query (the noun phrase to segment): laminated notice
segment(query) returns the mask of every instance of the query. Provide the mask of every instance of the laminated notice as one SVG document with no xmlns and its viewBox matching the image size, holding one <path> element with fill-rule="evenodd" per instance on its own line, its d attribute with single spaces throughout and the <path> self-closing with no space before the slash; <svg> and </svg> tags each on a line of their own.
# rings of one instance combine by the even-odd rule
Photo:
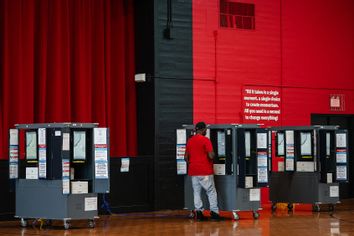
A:
<svg viewBox="0 0 354 236">
<path fill-rule="evenodd" d="M 254 188 L 256 189 L 250 189 L 250 193 L 249 198 L 250 201 L 260 201 L 260 189 L 258 188 Z"/>
<path fill-rule="evenodd" d="M 213 164 L 214 174 L 217 175 L 224 175 L 226 174 L 225 165 L 226 164 Z"/>
<path fill-rule="evenodd" d="M 94 144 L 107 144 L 107 128 L 94 128 Z"/>
<path fill-rule="evenodd" d="M 336 168 L 336 172 L 337 180 L 347 180 L 347 167 L 345 166 L 337 166 Z"/>
<path fill-rule="evenodd" d="M 329 189 L 330 190 L 329 193 L 330 197 L 339 197 L 339 186 L 330 186 Z"/>
<path fill-rule="evenodd" d="M 262 149 L 266 149 L 267 147 L 267 133 L 257 133 L 257 148 Z"/>
<path fill-rule="evenodd" d="M 120 171 L 123 172 L 129 172 L 129 168 L 130 160 L 129 158 L 121 158 L 121 166 Z"/>
<path fill-rule="evenodd" d="M 97 197 L 85 197 L 84 211 L 93 211 L 97 210 Z"/>
<path fill-rule="evenodd" d="M 178 159 L 177 162 L 177 174 L 179 175 L 183 175 L 187 174 L 187 166 L 186 161 L 185 161 L 182 159 Z"/>
<path fill-rule="evenodd" d="M 177 144 L 186 144 L 186 130 L 184 129 L 177 129 L 176 133 L 177 137 Z"/>
</svg>

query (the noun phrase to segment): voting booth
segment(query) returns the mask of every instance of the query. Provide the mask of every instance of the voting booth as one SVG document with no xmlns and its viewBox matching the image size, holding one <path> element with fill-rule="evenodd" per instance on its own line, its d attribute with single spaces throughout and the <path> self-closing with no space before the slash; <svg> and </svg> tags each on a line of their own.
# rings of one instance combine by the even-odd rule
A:
<svg viewBox="0 0 354 236">
<path fill-rule="evenodd" d="M 337 126 L 309 126 L 307 127 L 290 127 L 272 128 L 274 137 L 273 142 L 276 151 L 273 155 L 277 158 L 282 158 L 283 162 L 278 163 L 278 171 L 271 171 L 270 180 L 270 199 L 272 202 L 272 209 L 276 210 L 276 203 L 288 203 L 288 209 L 292 211 L 293 203 L 306 203 L 313 204 L 313 211 L 320 211 L 320 204 L 329 204 L 330 210 L 334 210 L 335 204 L 339 202 L 339 182 L 348 182 L 348 138 L 347 131 L 339 129 Z"/>
<path fill-rule="evenodd" d="M 261 192 L 260 187 L 268 186 L 269 172 L 269 133 L 267 129 L 261 128 L 257 125 L 225 124 L 227 125 L 211 125 L 207 126 L 207 136 L 211 140 L 215 154 L 214 161 L 214 177 L 218 198 L 218 205 L 221 210 L 233 212 L 233 216 L 235 220 L 239 219 L 238 211 L 252 211 L 254 217 L 256 220 L 259 216 L 258 210 L 261 209 Z M 194 126 L 190 125 L 185 125 L 182 129 L 177 129 L 177 142 L 176 146 L 177 168 L 177 174 L 185 176 L 184 196 L 185 208 L 192 210 L 194 209 L 193 194 L 191 179 L 187 174 L 187 164 L 184 160 L 184 155 L 188 138 L 195 135 Z M 202 193 L 204 208 L 209 206 L 205 192 Z"/>
<path fill-rule="evenodd" d="M 98 123 L 45 123 L 43 124 L 17 124 L 14 129 L 9 129 L 9 178 L 16 191 L 16 209 L 15 216 L 21 219 L 21 225 L 25 228 L 29 219 L 56 220 L 62 220 L 65 229 L 69 229 L 71 220 L 82 219 L 88 219 L 88 227 L 94 227 L 98 212 L 98 193 L 109 193 L 109 130 L 105 128 L 98 128 Z"/>
</svg>

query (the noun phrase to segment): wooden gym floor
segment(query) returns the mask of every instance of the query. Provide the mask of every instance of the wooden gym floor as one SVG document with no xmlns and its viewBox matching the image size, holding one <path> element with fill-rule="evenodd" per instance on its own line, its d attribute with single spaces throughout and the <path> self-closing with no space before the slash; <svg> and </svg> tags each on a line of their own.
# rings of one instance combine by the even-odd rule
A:
<svg viewBox="0 0 354 236">
<path fill-rule="evenodd" d="M 241 219 L 237 221 L 231 220 L 231 212 L 221 213 L 229 219 L 219 222 L 210 221 L 202 222 L 196 222 L 188 217 L 188 211 L 166 211 L 142 213 L 117 214 L 109 216 L 102 216 L 97 220 L 95 228 L 87 228 L 87 221 L 71 221 L 72 227 L 68 230 L 64 230 L 61 221 L 53 221 L 52 226 L 43 226 L 41 229 L 39 224 L 32 225 L 32 221 L 26 228 L 21 228 L 18 220 L 0 222 L 0 235 L 83 235 L 88 236 L 95 235 L 127 235 L 131 236 L 140 235 L 168 235 L 172 236 L 183 235 L 209 235 L 213 236 L 226 235 L 242 235 L 253 236 L 258 235 L 266 236 L 270 235 L 275 236 L 292 236 L 299 235 L 303 236 L 332 235 L 354 235 L 354 210 L 341 210 L 337 211 L 332 215 L 327 212 L 313 213 L 310 211 L 296 211 L 293 213 L 289 213 L 285 210 L 278 209 L 273 215 L 269 210 L 264 210 L 260 212 L 260 219 L 254 220 L 250 212 L 240 212 Z"/>
</svg>

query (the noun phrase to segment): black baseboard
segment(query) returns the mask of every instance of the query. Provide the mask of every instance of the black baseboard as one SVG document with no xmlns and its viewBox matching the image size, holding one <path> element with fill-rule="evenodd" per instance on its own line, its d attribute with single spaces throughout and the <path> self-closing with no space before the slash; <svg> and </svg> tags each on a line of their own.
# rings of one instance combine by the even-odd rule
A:
<svg viewBox="0 0 354 236">
<path fill-rule="evenodd" d="M 10 191 L 9 170 L 8 165 L 9 165 L 7 160 L 1 160 L 0 163 L 0 194 L 1 198 L 0 205 L 0 220 L 9 220 L 14 219 L 15 209 L 15 193 Z"/>
</svg>

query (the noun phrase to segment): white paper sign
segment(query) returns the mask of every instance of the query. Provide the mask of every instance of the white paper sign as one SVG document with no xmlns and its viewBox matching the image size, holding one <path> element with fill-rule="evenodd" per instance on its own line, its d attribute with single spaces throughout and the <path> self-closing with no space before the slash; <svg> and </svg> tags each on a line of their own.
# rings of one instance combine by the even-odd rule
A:
<svg viewBox="0 0 354 236">
<path fill-rule="evenodd" d="M 45 144 L 41 144 L 42 148 L 41 146 L 38 150 L 39 156 L 39 161 L 38 165 L 39 171 L 39 178 L 46 178 L 46 167 L 47 169 L 46 160 L 46 151 Z"/>
<path fill-rule="evenodd" d="M 18 145 L 18 130 L 16 129 L 11 129 L 9 130 L 10 136 L 9 145 Z"/>
<path fill-rule="evenodd" d="M 186 130 L 184 129 L 177 129 L 176 133 L 177 137 L 177 144 L 186 144 Z"/>
<path fill-rule="evenodd" d="M 260 167 L 267 167 L 267 156 L 265 155 L 258 155 L 257 158 L 257 166 Z"/>
<path fill-rule="evenodd" d="M 225 175 L 226 171 L 225 170 L 225 164 L 213 164 L 214 174 L 217 175 Z"/>
<path fill-rule="evenodd" d="M 246 176 L 245 179 L 245 188 L 253 188 L 253 177 L 251 176 Z"/>
<path fill-rule="evenodd" d="M 258 188 L 254 189 L 250 189 L 250 193 L 249 200 L 252 201 L 260 201 L 260 189 Z"/>
<path fill-rule="evenodd" d="M 95 177 L 98 179 L 107 179 L 108 177 L 108 163 L 106 162 L 96 162 L 95 165 Z"/>
<path fill-rule="evenodd" d="M 257 148 L 262 149 L 266 149 L 267 147 L 267 133 L 257 133 Z"/>
<path fill-rule="evenodd" d="M 9 168 L 9 177 L 10 179 L 14 179 L 18 178 L 18 164 L 16 163 L 10 163 Z"/>
<path fill-rule="evenodd" d="M 297 161 L 296 163 L 297 167 L 296 170 L 299 172 L 314 172 L 314 162 Z"/>
<path fill-rule="evenodd" d="M 38 145 L 45 145 L 46 143 L 46 129 L 44 128 L 39 128 L 38 131 Z"/>
<path fill-rule="evenodd" d="M 68 179 L 64 179 L 62 180 L 63 186 L 63 194 L 69 194 L 70 192 L 70 180 Z"/>
<path fill-rule="evenodd" d="M 106 148 L 95 148 L 95 178 L 100 179 L 107 179 L 108 177 L 108 149 Z M 128 166 L 124 166 L 123 171 L 129 171 L 129 163 L 128 161 Z M 125 162 L 121 163 L 124 164 L 124 163 Z M 125 168 L 128 167 L 128 169 Z"/>
<path fill-rule="evenodd" d="M 330 192 L 329 190 L 330 194 L 329 192 L 330 197 L 339 197 L 339 186 L 330 186 L 329 188 Z"/>
<path fill-rule="evenodd" d="M 69 180 L 70 174 L 70 164 L 69 160 L 63 160 L 62 163 L 62 177 L 64 178 L 68 178 Z"/>
<path fill-rule="evenodd" d="M 339 148 L 343 148 L 347 147 L 346 140 L 346 133 L 337 133 L 336 136 L 336 146 Z"/>
<path fill-rule="evenodd" d="M 294 159 L 286 159 L 285 164 L 285 170 L 289 171 L 293 171 L 294 169 Z"/>
<path fill-rule="evenodd" d="M 278 162 L 278 172 L 284 172 L 284 163 L 285 162 L 282 161 Z"/>
<path fill-rule="evenodd" d="M 294 144 L 294 131 L 292 130 L 287 130 L 285 131 L 286 139 L 286 144 Z"/>
<path fill-rule="evenodd" d="M 94 128 L 94 144 L 107 144 L 107 128 Z"/>
<path fill-rule="evenodd" d="M 336 167 L 336 171 L 337 177 L 336 175 L 337 180 L 346 180 L 347 178 L 347 167 L 345 166 L 338 166 Z"/>
<path fill-rule="evenodd" d="M 38 179 L 38 168 L 36 167 L 26 167 L 26 179 Z"/>
<path fill-rule="evenodd" d="M 331 173 L 327 173 L 327 183 L 333 183 L 333 174 Z"/>
<path fill-rule="evenodd" d="M 261 183 L 267 183 L 268 181 L 268 175 L 267 168 L 265 167 L 260 167 L 262 168 L 258 168 L 257 174 L 258 182 Z"/>
<path fill-rule="evenodd" d="M 18 146 L 11 146 L 9 149 L 9 161 L 10 163 L 14 162 L 18 163 Z"/>
<path fill-rule="evenodd" d="M 184 144 L 177 144 L 176 147 L 176 159 L 184 159 L 184 157 L 186 149 L 186 145 Z"/>
<path fill-rule="evenodd" d="M 85 197 L 84 211 L 93 211 L 97 210 L 97 197 Z"/>
<path fill-rule="evenodd" d="M 183 175 L 187 174 L 187 165 L 185 161 L 180 159 L 178 159 L 177 162 L 177 174 L 179 175 Z"/>
<path fill-rule="evenodd" d="M 339 163 L 346 163 L 347 161 L 347 153 L 345 152 L 337 152 L 336 155 L 336 162 Z"/>
<path fill-rule="evenodd" d="M 38 152 L 39 154 L 39 161 L 45 161 L 46 159 L 46 148 L 39 148 Z"/>
<path fill-rule="evenodd" d="M 64 133 L 63 136 L 63 143 L 62 150 L 65 151 L 69 151 L 70 149 L 70 133 Z"/>
<path fill-rule="evenodd" d="M 46 169 L 47 165 L 46 167 L 46 162 L 42 162 L 40 161 L 38 165 L 39 171 L 39 178 L 46 178 Z"/>
<path fill-rule="evenodd" d="M 121 158 L 121 165 L 120 172 L 129 172 L 130 159 L 128 158 Z"/>
<path fill-rule="evenodd" d="M 107 161 L 107 159 L 108 153 L 107 148 L 95 148 L 95 161 Z"/>
</svg>

